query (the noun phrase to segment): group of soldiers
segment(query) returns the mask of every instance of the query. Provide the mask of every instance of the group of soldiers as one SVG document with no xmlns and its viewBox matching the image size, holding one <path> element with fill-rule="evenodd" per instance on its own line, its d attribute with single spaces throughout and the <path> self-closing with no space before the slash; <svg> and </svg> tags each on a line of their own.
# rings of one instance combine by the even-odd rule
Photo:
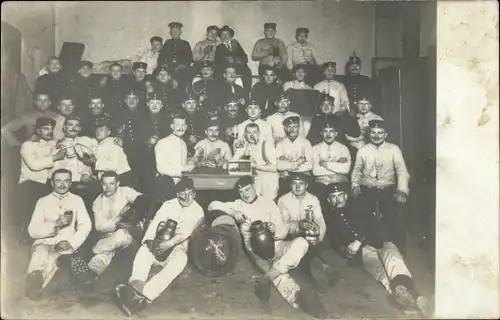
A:
<svg viewBox="0 0 500 320">
<path fill-rule="evenodd" d="M 170 38 L 162 47 L 160 37 L 151 37 L 151 50 L 144 58 L 157 63 L 153 70 L 147 62 L 135 62 L 132 78 L 124 77 L 120 64 L 112 63 L 108 76 L 97 80 L 91 76 L 92 64 L 85 60 L 75 76 L 63 73 L 58 57 L 48 60 L 48 73 L 37 80 L 34 97 L 34 111 L 2 127 L 2 138 L 16 142 L 15 131 L 24 126 L 28 134 L 21 147 L 20 194 L 24 195 L 17 209 L 18 222 L 34 241 L 27 274 L 27 292 L 32 299 L 38 297 L 58 269 L 58 258 L 69 257 L 72 271 L 82 289 L 89 290 L 110 264 L 117 251 L 133 248 L 134 257 L 129 280 L 115 288 L 120 308 L 128 315 L 138 312 L 154 301 L 184 269 L 188 260 L 189 239 L 208 215 L 221 214 L 231 217 L 241 234 L 246 251 L 262 275 L 255 283 L 254 292 L 261 301 L 269 301 L 271 285 L 292 305 L 318 317 L 326 315 L 323 306 L 315 306 L 289 272 L 305 264 L 308 271 L 310 259 L 319 258 L 332 286 L 338 281 L 334 255 L 359 260 L 366 271 L 379 281 L 404 309 L 428 313 L 426 299 L 418 293 L 403 259 L 405 231 L 401 211 L 409 196 L 409 176 L 400 148 L 386 141 L 387 129 L 383 119 L 371 111 L 374 93 L 368 78 L 359 74 L 361 60 L 354 54 L 348 61 L 345 85 L 335 80 L 336 62 L 323 63 L 307 40 L 308 29 L 297 28 L 297 41 L 286 48 L 281 40 L 275 38 L 276 23 L 264 24 L 265 37 L 255 43 L 252 58 L 259 61 L 260 82 L 253 86 L 246 54 L 229 27 L 207 27 L 207 39 L 197 44 L 192 52 L 189 43 L 181 39 L 182 23 L 170 23 Z M 237 199 L 217 198 L 217 193 L 197 194 L 192 180 L 183 174 L 190 171 L 227 172 L 230 160 L 248 160 L 255 172 L 254 177 L 244 176 L 236 182 Z M 252 223 L 262 221 L 274 237 L 275 255 L 270 259 L 262 259 L 250 242 Z M 321 98 L 310 106 L 312 118 L 291 111 L 291 93 L 297 90 L 318 90 Z M 158 236 L 173 223 L 175 232 L 171 238 Z M 149 278 L 152 265 L 162 265 L 162 271 Z M 81 253 L 86 249 L 92 252 L 87 260 Z M 238 77 L 242 78 L 243 87 L 236 84 Z"/>
</svg>

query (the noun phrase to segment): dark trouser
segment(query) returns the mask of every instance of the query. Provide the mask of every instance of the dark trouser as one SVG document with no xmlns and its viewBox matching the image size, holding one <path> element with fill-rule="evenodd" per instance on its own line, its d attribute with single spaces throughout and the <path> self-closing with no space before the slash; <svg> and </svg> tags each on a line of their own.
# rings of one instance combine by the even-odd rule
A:
<svg viewBox="0 0 500 320">
<path fill-rule="evenodd" d="M 317 257 L 324 265 L 326 265 L 329 267 L 334 268 L 338 267 L 338 258 L 336 257 L 337 253 L 330 247 L 328 243 L 327 236 L 325 236 L 325 240 L 314 246 L 310 246 L 308 252 L 304 257 L 298 267 L 307 275 L 311 275 L 310 265 L 312 260 Z"/>
<path fill-rule="evenodd" d="M 285 67 L 283 68 L 274 68 L 274 70 L 278 79 L 282 81 L 283 83 L 289 81 L 293 79 L 293 77 L 290 71 Z M 264 71 L 265 65 L 260 64 L 258 68 L 258 74 L 262 76 Z"/>
<path fill-rule="evenodd" d="M 51 191 L 49 184 L 44 184 L 37 182 L 28 180 L 23 182 L 18 185 L 17 203 L 17 210 L 11 212 L 15 215 L 13 215 L 13 222 L 17 225 L 24 225 L 26 228 L 30 221 L 37 202 L 41 197 L 48 195 Z"/>
<path fill-rule="evenodd" d="M 387 228 L 389 238 L 388 240 L 394 243 L 402 254 L 404 254 L 406 247 L 406 226 L 402 210 L 404 207 L 396 203 L 395 198 L 396 186 L 392 185 L 383 189 L 371 188 L 361 186 L 361 195 L 356 201 L 356 209 L 369 214 L 373 212 L 377 212 L 377 201 L 378 203 L 378 210 Z"/>
</svg>

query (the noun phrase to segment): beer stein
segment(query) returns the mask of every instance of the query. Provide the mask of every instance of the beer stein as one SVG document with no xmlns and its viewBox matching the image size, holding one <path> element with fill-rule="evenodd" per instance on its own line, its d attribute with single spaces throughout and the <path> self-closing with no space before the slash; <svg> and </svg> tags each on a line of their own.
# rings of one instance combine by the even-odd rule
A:
<svg viewBox="0 0 500 320">
<path fill-rule="evenodd" d="M 265 260 L 268 260 L 273 258 L 275 254 L 274 237 L 273 235 L 262 221 L 259 220 L 252 223 L 250 230 L 251 235 L 250 242 L 252 249 L 259 257 Z"/>
<path fill-rule="evenodd" d="M 166 241 L 171 239 L 175 234 L 177 223 L 176 221 L 169 219 L 165 222 L 165 221 L 160 222 L 157 227 L 155 240 L 160 241 Z M 173 249 L 173 247 L 160 254 L 155 256 L 158 261 L 165 261 Z"/>
</svg>

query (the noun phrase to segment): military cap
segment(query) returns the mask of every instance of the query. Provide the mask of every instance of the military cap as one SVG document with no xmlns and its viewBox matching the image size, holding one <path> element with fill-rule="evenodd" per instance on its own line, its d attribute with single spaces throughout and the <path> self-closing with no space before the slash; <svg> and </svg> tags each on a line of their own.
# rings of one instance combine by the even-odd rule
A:
<svg viewBox="0 0 500 320">
<path fill-rule="evenodd" d="M 240 178 L 239 178 L 235 185 L 235 188 L 238 190 L 246 186 L 254 183 L 253 177 L 251 176 L 244 176 Z"/>
<path fill-rule="evenodd" d="M 70 101 L 74 102 L 75 98 L 74 94 L 68 90 L 63 90 L 59 98 L 59 102 L 65 100 L 72 100 Z"/>
<path fill-rule="evenodd" d="M 310 178 L 311 177 L 302 172 L 291 172 L 290 175 L 290 182 L 295 181 L 303 181 L 307 183 L 309 183 Z"/>
<path fill-rule="evenodd" d="M 40 88 L 36 89 L 33 93 L 33 97 L 37 97 L 39 95 L 47 95 L 51 100 L 51 95 L 48 91 L 47 88 Z"/>
<path fill-rule="evenodd" d="M 279 97 L 278 101 L 284 100 L 288 100 L 290 99 L 290 95 L 288 91 L 289 90 L 282 92 Z"/>
<path fill-rule="evenodd" d="M 239 99 L 237 95 L 235 94 L 229 94 L 229 95 L 226 101 L 226 105 L 234 103 L 239 103 Z"/>
<path fill-rule="evenodd" d="M 104 94 L 101 90 L 95 88 L 90 90 L 89 89 L 88 94 L 89 100 L 99 99 L 104 100 L 103 98 Z"/>
<path fill-rule="evenodd" d="M 170 67 L 166 65 L 162 65 L 158 66 L 154 69 L 152 74 L 154 79 L 155 78 L 156 78 L 159 73 L 163 71 L 165 71 L 170 74 L 172 71 Z"/>
<path fill-rule="evenodd" d="M 277 25 L 275 24 L 277 23 L 266 22 L 268 23 L 264 23 L 264 29 L 271 29 L 275 30 Z"/>
<path fill-rule="evenodd" d="M 361 65 L 361 59 L 357 56 L 355 52 L 353 52 L 353 53 L 350 57 L 348 61 L 348 65 L 352 64 L 356 64 Z"/>
<path fill-rule="evenodd" d="M 323 66 L 322 64 L 323 69 L 332 68 L 336 68 L 336 62 L 331 61 L 323 63 Z"/>
<path fill-rule="evenodd" d="M 103 117 L 98 119 L 97 120 L 94 125 L 94 129 L 105 126 L 109 128 L 110 128 L 111 124 L 111 118 L 106 116 Z"/>
<path fill-rule="evenodd" d="M 336 120 L 335 122 L 336 118 L 335 116 L 330 114 L 323 119 L 322 128 L 331 128 L 336 129 L 337 122 Z"/>
<path fill-rule="evenodd" d="M 213 30 L 217 31 L 218 33 L 219 31 L 219 27 L 218 27 L 214 25 L 211 25 L 207 27 L 206 30 L 207 33 Z"/>
<path fill-rule="evenodd" d="M 162 101 L 161 97 L 155 92 L 151 92 L 153 93 L 150 93 L 147 99 L 149 101 L 155 100 L 160 101 Z"/>
<path fill-rule="evenodd" d="M 114 62 L 110 65 L 110 69 L 115 66 L 118 66 L 123 69 L 123 67 L 120 63 L 116 62 Z"/>
<path fill-rule="evenodd" d="M 185 93 L 183 100 L 184 102 L 187 101 L 198 101 L 198 98 L 196 94 L 190 90 L 189 91 Z"/>
<path fill-rule="evenodd" d="M 65 123 L 71 120 L 76 120 L 81 122 L 82 120 L 80 116 L 76 115 L 72 114 L 74 115 L 70 115 L 66 117 L 65 122 Z"/>
<path fill-rule="evenodd" d="M 205 128 L 209 128 L 215 126 L 220 126 L 220 124 L 219 120 L 217 116 L 212 116 L 208 118 L 205 123 Z"/>
<path fill-rule="evenodd" d="M 187 190 L 194 190 L 194 183 L 192 179 L 191 178 L 183 177 L 175 186 L 176 192 L 181 192 Z"/>
<path fill-rule="evenodd" d="M 349 192 L 349 187 L 348 183 L 344 183 L 346 182 L 342 183 L 332 183 L 328 185 L 327 184 L 326 191 L 327 195 L 329 195 L 333 193 L 338 193 L 342 192 L 347 193 Z"/>
<path fill-rule="evenodd" d="M 307 33 L 309 33 L 309 29 L 304 27 L 300 27 L 296 29 L 296 34 L 303 33 L 309 34 Z"/>
<path fill-rule="evenodd" d="M 138 69 L 147 69 L 147 63 L 143 62 L 134 62 L 133 65 L 133 70 Z"/>
<path fill-rule="evenodd" d="M 370 120 L 369 123 L 368 122 L 370 128 L 381 128 L 386 129 L 385 122 L 381 120 Z"/>
<path fill-rule="evenodd" d="M 274 72 L 276 72 L 275 68 L 271 66 L 267 65 L 263 64 L 265 65 L 262 65 L 259 69 L 261 78 L 262 76 L 263 78 L 263 74 L 264 75 L 266 71 L 270 70 Z"/>
<path fill-rule="evenodd" d="M 135 88 L 129 88 L 131 89 L 127 90 L 124 96 L 126 97 L 130 96 L 134 96 L 138 97 L 139 95 L 139 94 Z"/>
<path fill-rule="evenodd" d="M 300 122 L 300 117 L 298 116 L 290 116 L 286 118 L 282 121 L 282 123 L 285 127 L 286 126 L 294 124 L 299 124 Z"/>
<path fill-rule="evenodd" d="M 93 69 L 93 63 L 87 60 L 82 60 L 80 64 L 80 68 L 85 67 L 90 67 L 88 68 Z"/>
<path fill-rule="evenodd" d="M 233 37 L 235 33 L 235 31 L 233 29 L 226 25 L 223 26 L 223 27 L 219 29 L 219 35 L 223 33 L 222 32 L 226 31 L 230 33 L 231 37 Z"/>
<path fill-rule="evenodd" d="M 150 43 L 157 42 L 163 43 L 163 39 L 161 37 L 157 36 L 154 36 L 150 38 Z"/>
<path fill-rule="evenodd" d="M 254 99 L 252 99 L 248 102 L 247 107 L 250 106 L 258 106 L 260 107 L 259 103 Z"/>
<path fill-rule="evenodd" d="M 214 67 L 214 65 L 212 61 L 208 60 L 203 60 L 198 63 L 198 69 L 199 71 L 204 68 L 207 67 L 209 67 L 213 69 Z"/>
<path fill-rule="evenodd" d="M 292 73 L 294 73 L 298 71 L 300 69 L 301 69 L 306 72 L 307 65 L 305 64 L 299 64 L 295 65 L 292 69 Z"/>
<path fill-rule="evenodd" d="M 167 25 L 171 28 L 182 28 L 183 26 L 183 24 L 179 22 L 172 22 Z"/>
<path fill-rule="evenodd" d="M 48 117 L 41 117 L 36 120 L 36 128 L 39 128 L 45 126 L 49 126 L 54 127 L 56 123 L 57 122 L 53 119 Z"/>
</svg>

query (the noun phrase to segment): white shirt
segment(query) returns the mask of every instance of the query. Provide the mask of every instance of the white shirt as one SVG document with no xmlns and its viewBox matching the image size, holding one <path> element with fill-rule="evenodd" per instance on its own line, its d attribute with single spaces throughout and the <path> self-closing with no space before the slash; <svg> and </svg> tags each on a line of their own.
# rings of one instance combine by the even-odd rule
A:
<svg viewBox="0 0 500 320">
<path fill-rule="evenodd" d="M 74 250 L 78 249 L 82 244 L 90 233 L 92 226 L 90 219 L 82 198 L 69 192 L 62 196 L 55 193 L 52 193 L 39 199 L 36 204 L 30 223 L 28 227 L 28 232 L 31 238 L 35 240 L 33 245 L 42 244 L 54 245 L 59 242 L 65 240 L 69 242 Z M 73 211 L 73 218 L 69 226 L 59 230 L 56 235 L 52 235 L 58 218 L 64 214 L 68 210 Z"/>
<path fill-rule="evenodd" d="M 174 198 L 164 203 L 157 212 L 154 218 L 149 225 L 143 239 L 143 243 L 147 240 L 154 240 L 156 236 L 156 230 L 161 221 L 166 221 L 169 219 L 176 221 L 177 225 L 175 233 L 175 237 L 179 237 L 179 243 L 190 237 L 198 224 L 204 219 L 204 212 L 200 205 L 195 201 L 187 207 L 181 206 L 178 199 Z"/>
<path fill-rule="evenodd" d="M 408 184 L 410 176 L 407 170 L 401 150 L 397 145 L 391 143 L 385 142 L 377 147 L 371 143 L 366 145 L 360 149 L 357 154 L 355 163 L 352 174 L 352 188 L 359 186 L 376 187 L 384 188 L 397 183 L 397 190 L 409 194 Z"/>
<path fill-rule="evenodd" d="M 289 117 L 294 116 L 299 116 L 299 114 L 291 111 L 285 113 L 281 113 L 277 112 L 267 117 L 266 121 L 270 125 L 272 134 L 274 141 L 285 139 L 286 135 L 283 124 L 283 120 Z M 299 134 L 301 137 L 305 137 L 304 126 L 301 118 L 300 125 Z"/>
<path fill-rule="evenodd" d="M 159 54 L 159 52 L 153 52 L 151 48 L 146 48 L 143 52 L 139 53 L 136 60 L 135 61 L 148 63 L 147 64 L 147 68 L 146 70 L 147 74 L 152 74 L 154 70 L 157 66 L 157 61 Z"/>
<path fill-rule="evenodd" d="M 344 145 L 336 141 L 329 145 L 323 141 L 317 144 L 313 148 L 313 174 L 315 177 L 317 182 L 327 185 L 331 183 L 348 182 L 348 176 L 351 164 L 351 157 L 348 148 Z M 320 161 L 327 161 L 326 167 L 320 166 Z M 341 158 L 346 158 L 347 162 L 342 163 L 337 161 Z"/>
<path fill-rule="evenodd" d="M 123 148 L 116 144 L 114 138 L 109 137 L 98 143 L 95 149 L 96 162 L 95 167 L 95 171 L 114 171 L 119 175 L 127 172 L 131 170 L 128 161 L 127 157 L 123 150 Z"/>
<path fill-rule="evenodd" d="M 312 64 L 316 64 L 320 65 L 323 63 L 323 59 L 319 57 L 319 56 L 315 47 L 312 43 L 307 42 L 303 44 L 299 43 L 300 42 L 295 41 L 287 47 L 288 58 L 287 62 L 287 66 L 290 70 L 296 65 L 301 63 Z"/>
<path fill-rule="evenodd" d="M 278 206 L 285 222 L 300 221 L 308 218 L 306 214 L 306 208 L 311 211 L 311 215 L 310 219 L 317 224 L 320 230 L 319 240 L 322 241 L 326 232 L 326 224 L 322 212 L 320 203 L 317 197 L 307 192 L 305 194 L 302 198 L 298 198 L 291 192 L 289 192 L 278 199 Z"/>
<path fill-rule="evenodd" d="M 278 158 L 277 165 L 278 171 L 282 172 L 281 176 L 287 176 L 287 172 L 292 170 L 291 169 L 300 157 L 305 157 L 306 162 L 299 166 L 299 168 L 292 172 L 306 172 L 312 170 L 313 166 L 313 155 L 311 143 L 306 139 L 302 137 L 298 137 L 292 142 L 287 136 L 284 140 L 277 144 L 276 148 L 277 160 Z"/>
<path fill-rule="evenodd" d="M 154 149 L 155 150 L 156 166 L 157 170 L 160 174 L 172 177 L 176 183 L 180 180 L 183 171 L 188 171 L 187 146 L 183 139 L 172 134 L 158 141 Z"/>
<path fill-rule="evenodd" d="M 283 91 L 287 91 L 289 89 L 307 89 L 312 90 L 313 88 L 305 83 L 304 81 L 292 80 L 293 81 L 288 81 L 283 84 Z"/>
<path fill-rule="evenodd" d="M 211 154 L 219 153 L 224 162 L 229 161 L 232 157 L 232 153 L 229 145 L 225 142 L 219 139 L 213 142 L 206 138 L 196 143 L 194 148 L 195 150 L 199 149 L 203 149 L 203 153 L 205 160 Z"/>
<path fill-rule="evenodd" d="M 268 168 L 267 172 L 277 172 L 276 166 L 277 162 L 276 150 L 272 142 L 264 141 L 260 140 L 257 144 L 252 144 L 245 141 L 243 147 L 239 148 L 235 148 L 234 159 L 238 160 L 245 156 L 249 156 L 259 166 L 265 166 Z M 256 168 L 256 170 L 260 170 Z"/>
<path fill-rule="evenodd" d="M 51 170 L 54 165 L 52 157 L 56 148 L 56 141 L 52 140 L 45 140 L 41 139 L 37 142 L 27 141 L 22 144 L 21 149 L 21 170 L 19 183 L 30 180 L 43 184 L 45 184 L 49 178 L 51 173 Z"/>
<path fill-rule="evenodd" d="M 357 116 L 358 120 L 358 124 L 360 128 L 361 133 L 359 137 L 353 137 L 346 135 L 345 136 L 352 146 L 359 149 L 365 145 L 368 137 L 369 127 L 369 121 L 374 120 L 383 120 L 383 118 L 370 111 L 365 114 L 358 113 Z"/>
<path fill-rule="evenodd" d="M 133 203 L 137 197 L 142 194 L 129 187 L 118 187 L 116 192 L 112 196 L 108 196 L 101 194 L 94 200 L 93 207 L 93 212 L 95 219 L 95 227 L 98 232 L 105 233 L 116 231 L 116 224 L 119 220 L 118 215 L 123 208 L 128 204 Z"/>
<path fill-rule="evenodd" d="M 267 140 L 272 141 L 272 130 L 270 124 L 264 120 L 260 118 L 253 120 L 248 119 L 244 121 L 237 126 L 238 137 L 240 137 L 240 139 L 244 139 L 244 135 L 246 126 L 251 123 L 255 123 L 259 128 L 259 138 L 262 140 Z"/>
<path fill-rule="evenodd" d="M 60 114 L 58 114 L 54 119 L 56 122 L 53 131 L 54 140 L 58 141 L 64 138 L 65 136 L 63 129 L 66 117 Z"/>
<path fill-rule="evenodd" d="M 86 175 L 92 176 L 92 168 L 84 164 L 75 153 L 75 156 L 71 158 L 66 157 L 62 160 L 56 161 L 53 167 L 53 171 L 62 168 L 71 171 L 72 175 L 72 181 L 77 182 L 81 180 L 81 176 L 85 174 Z M 73 145 L 80 144 L 86 147 L 95 155 L 95 149 L 97 145 L 97 140 L 86 136 L 79 136 L 73 139 Z M 70 138 L 64 138 L 67 139 L 72 139 Z"/>
<path fill-rule="evenodd" d="M 333 114 L 344 109 L 349 109 L 349 101 L 346 88 L 343 84 L 337 81 L 331 80 L 324 80 L 314 85 L 314 89 L 326 94 L 334 98 L 334 107 Z"/>
</svg>

